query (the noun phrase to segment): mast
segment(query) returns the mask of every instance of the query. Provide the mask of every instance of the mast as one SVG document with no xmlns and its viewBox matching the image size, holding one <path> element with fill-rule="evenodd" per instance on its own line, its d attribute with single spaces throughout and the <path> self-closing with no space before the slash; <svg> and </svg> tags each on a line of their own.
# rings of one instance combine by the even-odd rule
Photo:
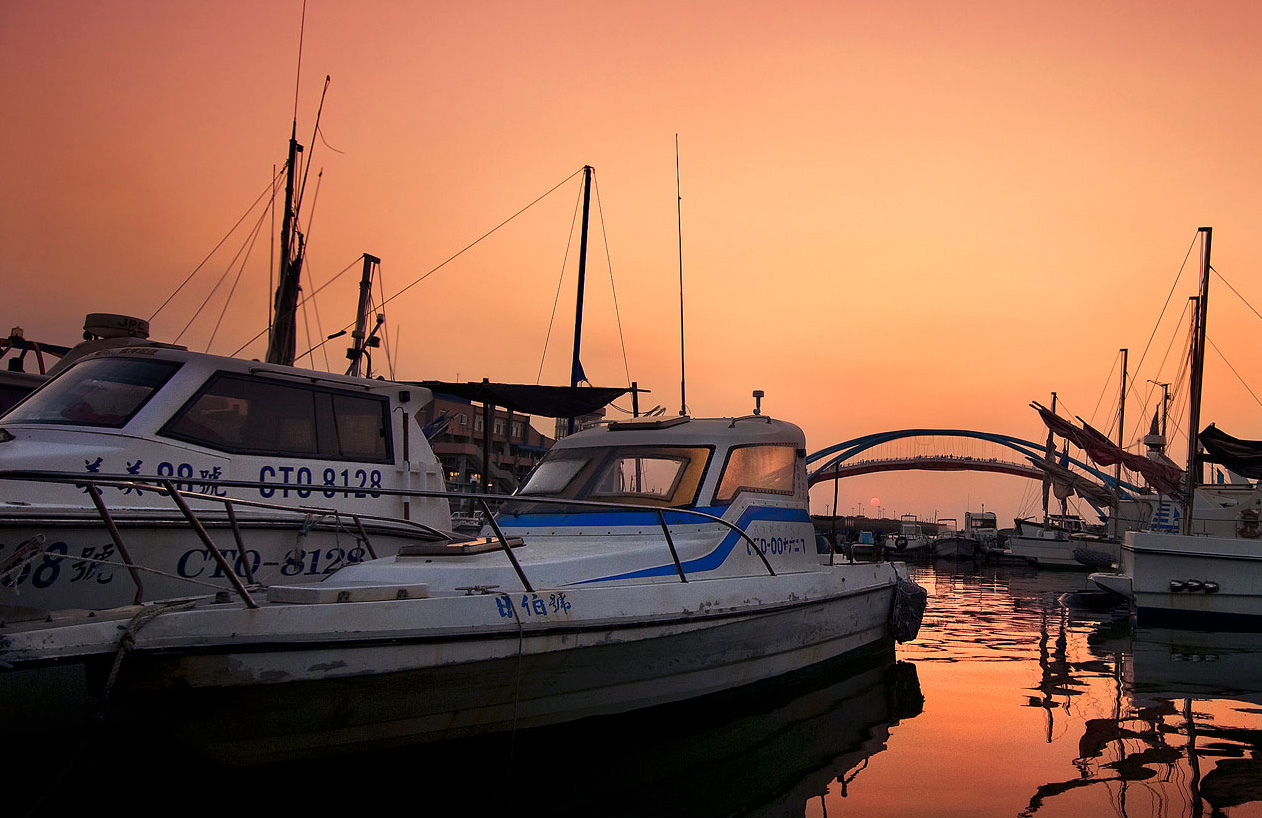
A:
<svg viewBox="0 0 1262 818">
<path fill-rule="evenodd" d="M 1190 401 L 1189 414 L 1187 483 L 1180 529 L 1182 534 L 1190 534 L 1194 501 L 1194 493 L 1202 478 L 1198 436 L 1203 388 L 1203 375 L 1206 339 L 1206 324 L 1212 236 L 1212 227 L 1202 227 L 1197 230 L 1202 234 L 1202 258 L 1200 288 L 1197 303 L 1190 367 Z"/>
<path fill-rule="evenodd" d="M 1122 359 L 1121 370 L 1121 380 L 1119 401 L 1117 437 L 1117 444 L 1119 449 L 1125 449 L 1124 436 L 1125 401 L 1127 389 L 1128 365 L 1128 348 L 1120 349 Z M 1116 477 L 1118 485 L 1118 491 L 1120 492 L 1122 469 L 1122 464 L 1120 459 L 1116 466 Z"/>
<path fill-rule="evenodd" d="M 586 267 L 590 214 L 591 183 L 593 170 L 591 166 L 585 165 L 583 169 L 584 174 L 583 191 L 583 207 L 580 244 L 574 341 L 571 374 L 571 386 L 575 387 L 586 378 L 580 360 L 581 340 Z M 574 418 L 569 418 L 568 433 L 574 433 Z"/>
<path fill-rule="evenodd" d="M 274 320 L 267 353 L 267 362 L 285 365 L 293 365 L 295 356 L 296 316 L 303 251 L 303 238 L 295 223 L 294 193 L 297 156 L 304 149 L 296 142 L 296 122 L 295 118 L 289 144 L 286 169 L 285 204 L 282 223 L 279 276 L 274 305 Z"/>
<path fill-rule="evenodd" d="M 687 413 L 685 363 L 684 308 L 682 236 L 682 201 L 678 134 L 676 134 L 675 142 L 676 154 L 677 188 L 677 230 L 679 250 L 679 283 L 680 305 L 680 369 L 681 379 L 680 406 L 679 415 L 684 417 Z"/>
<path fill-rule="evenodd" d="M 351 362 L 347 374 L 356 378 L 361 375 L 361 363 L 367 355 L 367 348 L 379 345 L 379 340 L 375 335 L 376 326 L 371 333 L 368 326 L 370 310 L 371 284 L 374 270 L 380 263 L 380 259 L 366 252 L 363 255 L 363 267 L 356 316 L 356 324 L 352 334 L 352 346 L 347 352 L 347 357 Z M 367 371 L 367 376 L 371 378 L 371 371 Z"/>
</svg>

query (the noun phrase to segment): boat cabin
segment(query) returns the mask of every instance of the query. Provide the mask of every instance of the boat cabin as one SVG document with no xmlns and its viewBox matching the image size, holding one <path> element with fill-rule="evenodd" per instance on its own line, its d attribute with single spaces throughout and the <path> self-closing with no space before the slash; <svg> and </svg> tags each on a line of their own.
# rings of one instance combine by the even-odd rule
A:
<svg viewBox="0 0 1262 818">
<path fill-rule="evenodd" d="M 604 513 L 599 505 L 583 506 L 583 502 L 628 504 L 657 509 L 692 509 L 718 516 L 756 495 L 759 502 L 800 507 L 806 520 L 805 435 L 794 425 L 762 416 L 746 419 L 694 419 L 682 416 L 668 419 L 652 418 L 615 422 L 560 439 L 530 476 L 504 514 L 511 515 Z M 534 498 L 579 501 L 565 505 L 530 503 Z"/>
<path fill-rule="evenodd" d="M 181 348 L 153 344 L 84 356 L 0 418 L 0 469 L 56 471 L 174 478 L 187 490 L 220 496 L 224 490 L 195 480 L 234 480 L 261 484 L 237 495 L 278 502 L 309 502 L 354 506 L 358 512 L 410 519 L 447 529 L 450 515 L 441 499 L 406 501 L 380 492 L 381 488 L 441 491 L 442 481 L 438 462 L 412 418 L 431 397 L 429 389 L 406 384 L 357 378 L 192 352 Z M 50 486 L 8 482 L 2 489 L 6 500 L 47 504 Z M 87 505 L 83 493 L 71 486 L 51 488 L 64 504 Z M 120 491 L 112 504 L 144 506 L 152 493 Z"/>
</svg>

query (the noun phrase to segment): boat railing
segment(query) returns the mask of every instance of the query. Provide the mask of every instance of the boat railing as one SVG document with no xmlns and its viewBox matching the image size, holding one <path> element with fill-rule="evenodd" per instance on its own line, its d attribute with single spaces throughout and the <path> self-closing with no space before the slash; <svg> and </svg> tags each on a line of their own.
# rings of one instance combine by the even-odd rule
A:
<svg viewBox="0 0 1262 818">
<path fill-rule="evenodd" d="M 102 487 L 148 492 L 168 497 L 247 607 L 259 607 L 246 585 L 257 586 L 249 559 L 237 559 L 246 583 L 210 535 L 199 513 L 208 514 L 211 506 L 222 505 L 239 555 L 246 553 L 237 508 L 245 508 L 334 518 L 339 526 L 346 517 L 371 558 L 377 557 L 364 523 L 386 523 L 406 526 L 434 539 L 471 540 L 415 521 L 385 515 L 354 512 L 326 506 L 276 503 L 218 494 L 219 489 L 272 490 L 276 484 L 185 476 L 173 477 L 24 470 L 0 470 L 0 480 L 72 485 L 86 492 L 137 588 L 132 604 L 144 602 L 143 571 L 156 570 L 135 562 L 101 491 Z M 689 581 L 671 533 L 667 514 L 682 516 L 691 522 L 716 523 L 736 534 L 762 562 L 769 575 L 776 575 L 764 552 L 741 527 L 718 516 L 687 508 L 666 508 L 614 502 L 553 498 L 530 496 L 530 502 L 548 505 L 654 513 L 681 583 Z M 491 504 L 523 499 L 517 495 L 462 492 L 458 495 L 443 491 L 373 487 L 375 496 L 471 500 L 477 502 L 496 540 L 527 592 L 535 591 L 501 527 Z M 13 572 L 18 566 L 43 554 L 43 535 L 19 544 L 9 556 L 0 560 L 0 577 Z M 194 501 L 201 507 L 195 511 L 189 501 Z M 75 560 L 97 561 L 85 556 Z M 219 591 L 221 586 L 203 583 Z"/>
</svg>

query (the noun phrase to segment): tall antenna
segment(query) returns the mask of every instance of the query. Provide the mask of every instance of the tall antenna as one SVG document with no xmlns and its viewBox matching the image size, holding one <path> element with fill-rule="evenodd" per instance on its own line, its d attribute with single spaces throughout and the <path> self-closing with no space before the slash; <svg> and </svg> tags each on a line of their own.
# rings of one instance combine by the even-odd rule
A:
<svg viewBox="0 0 1262 818">
<path fill-rule="evenodd" d="M 680 308 L 680 358 L 681 380 L 681 405 L 679 416 L 687 415 L 685 361 L 684 307 L 683 268 L 682 245 L 682 200 L 678 133 L 675 138 L 677 182 L 677 224 L 679 255 L 679 286 Z"/>
</svg>

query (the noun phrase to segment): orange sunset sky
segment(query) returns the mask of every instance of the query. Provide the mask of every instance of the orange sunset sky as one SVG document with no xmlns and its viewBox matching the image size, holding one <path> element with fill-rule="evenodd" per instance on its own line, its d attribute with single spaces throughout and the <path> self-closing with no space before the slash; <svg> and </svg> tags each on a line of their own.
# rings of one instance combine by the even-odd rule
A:
<svg viewBox="0 0 1262 818">
<path fill-rule="evenodd" d="M 360 253 L 379 255 L 387 296 L 413 282 L 588 163 L 595 167 L 599 206 L 590 257 L 583 363 L 598 386 L 638 381 L 672 414 L 680 408 L 675 134 L 681 147 L 688 407 L 696 416 L 748 413 L 754 388 L 766 391 L 765 410 L 803 426 L 811 451 L 868 432 L 912 427 L 971 428 L 1041 440 L 1045 430 L 1027 402 L 1058 392 L 1067 409 L 1108 431 L 1114 422 L 1119 347 L 1132 350 L 1127 442 L 1153 414 L 1151 379 L 1174 382 L 1198 265 L 1197 226 L 1214 226 L 1213 267 L 1250 303 L 1262 306 L 1262 48 L 1262 13 L 1254 2 L 687 2 L 310 2 L 306 10 L 297 136 L 314 156 L 303 217 L 310 220 L 306 292 L 355 265 L 316 298 L 320 325 L 299 334 L 329 334 L 352 320 Z M 0 267 L 4 296 L 0 319 L 41 341 L 72 343 L 91 310 L 150 317 L 262 192 L 284 155 L 294 113 L 301 2 L 5 0 L 0 6 Z M 386 307 L 397 377 L 536 382 L 565 382 L 572 337 L 576 243 L 565 258 L 580 183 L 578 177 Z M 1212 282 L 1204 418 L 1240 437 L 1262 438 L 1258 315 L 1217 278 Z M 1002 519 L 1035 512 L 1037 484 L 1012 477 L 905 472 L 843 481 L 838 506 L 846 511 L 879 496 L 884 513 L 955 516 L 984 505 Z M 239 233 L 153 321 L 153 336 L 206 350 L 229 283 L 197 309 L 247 239 Z M 267 325 L 270 228 L 263 227 L 210 351 L 231 355 Z M 332 76 L 316 142 L 311 133 L 325 74 Z M 559 307 L 546 358 L 543 347 L 565 260 Z M 330 348 L 331 367 L 342 366 L 343 341 Z M 613 314 L 610 267 L 622 325 Z"/>
</svg>

